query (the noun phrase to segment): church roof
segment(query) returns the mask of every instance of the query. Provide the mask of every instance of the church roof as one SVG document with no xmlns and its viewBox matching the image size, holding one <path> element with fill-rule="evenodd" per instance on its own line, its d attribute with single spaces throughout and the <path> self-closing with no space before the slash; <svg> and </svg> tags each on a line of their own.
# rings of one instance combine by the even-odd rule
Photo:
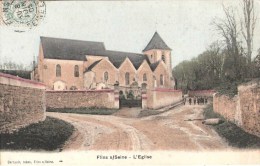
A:
<svg viewBox="0 0 260 166">
<path fill-rule="evenodd" d="M 91 70 L 101 61 L 102 61 L 102 59 L 97 61 L 96 61 L 89 66 L 86 71 L 90 71 Z"/>
<path fill-rule="evenodd" d="M 105 45 L 101 42 L 85 41 L 66 39 L 55 38 L 45 37 L 40 37 L 44 55 L 45 58 L 50 59 L 55 59 L 74 60 L 85 60 L 85 55 L 89 53 L 90 51 L 99 50 L 105 50 Z"/>
<path fill-rule="evenodd" d="M 111 63 L 117 68 L 119 68 L 122 63 L 123 63 L 127 56 L 129 59 L 137 70 L 144 60 L 148 60 L 148 64 L 150 62 L 144 54 L 133 53 L 117 51 L 106 50 L 104 51 L 94 51 L 88 55 L 92 55 L 103 56 L 108 57 Z"/>
<path fill-rule="evenodd" d="M 150 67 L 153 72 L 157 67 L 159 65 L 160 61 L 157 61 L 157 62 L 150 64 Z"/>
<path fill-rule="evenodd" d="M 44 55 L 44 58 L 49 59 L 75 60 L 83 61 L 86 60 L 86 56 L 101 56 L 108 57 L 109 61 L 117 68 L 119 68 L 126 58 L 127 58 L 127 56 L 137 70 L 139 67 L 143 62 L 145 60 L 147 61 L 150 66 L 150 62 L 147 56 L 143 54 L 133 53 L 128 52 L 116 51 L 106 50 L 103 42 L 84 41 L 78 40 L 65 39 L 46 37 L 40 37 Z M 91 69 L 97 65 L 100 61 L 98 61 L 93 63 L 90 67 L 91 67 Z M 157 40 L 158 36 L 154 38 Z M 151 65 L 154 66 L 155 64 Z M 155 68 L 157 67 L 156 65 Z"/>
<path fill-rule="evenodd" d="M 148 44 L 143 51 L 143 52 L 148 50 L 155 49 L 171 50 L 171 48 L 166 45 L 166 44 L 157 32 L 155 32 L 152 38 Z"/>
</svg>

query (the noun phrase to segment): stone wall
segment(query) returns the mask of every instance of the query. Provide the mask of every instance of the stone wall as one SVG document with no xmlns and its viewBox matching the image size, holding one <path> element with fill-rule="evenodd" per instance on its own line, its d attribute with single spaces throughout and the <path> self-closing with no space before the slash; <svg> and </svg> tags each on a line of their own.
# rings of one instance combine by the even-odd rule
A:
<svg viewBox="0 0 260 166">
<path fill-rule="evenodd" d="M 188 91 L 188 96 L 191 97 L 195 97 L 193 96 L 198 97 L 213 97 L 213 94 L 217 92 L 214 90 L 196 90 L 194 91 Z"/>
<path fill-rule="evenodd" d="M 143 100 L 148 103 L 142 104 L 147 106 L 147 108 L 152 109 L 157 109 L 171 105 L 178 102 L 182 100 L 182 91 L 178 90 L 169 89 L 163 88 L 158 88 L 154 90 L 149 90 L 145 93 L 147 93 L 145 97 L 146 100 Z"/>
<path fill-rule="evenodd" d="M 239 101 L 238 105 L 240 109 L 239 110 L 241 115 L 242 123 L 242 127 L 248 132 L 256 135 L 260 137 L 260 79 L 249 82 L 250 83 L 244 84 L 238 86 L 238 88 Z"/>
<path fill-rule="evenodd" d="M 129 87 L 131 84 L 137 80 L 136 75 L 136 70 L 135 68 L 129 59 L 128 58 L 120 65 L 119 70 L 118 81 L 120 86 L 125 86 Z M 130 73 L 129 74 L 129 84 L 126 84 L 126 76 L 125 78 L 126 72 Z"/>
<path fill-rule="evenodd" d="M 83 65 L 83 61 L 67 60 L 48 59 L 44 59 L 43 64 L 43 69 L 42 76 L 43 80 L 41 81 L 49 88 L 47 89 L 51 89 L 55 88 L 53 87 L 55 82 L 60 81 L 64 82 L 65 86 L 65 90 L 70 90 L 71 87 L 75 87 L 80 90 L 84 89 L 83 84 L 84 86 L 83 77 L 83 69 L 84 71 Z M 56 76 L 56 66 L 59 65 L 61 66 L 61 76 L 59 77 Z M 75 66 L 78 66 L 79 68 L 79 76 L 77 77 L 76 78 L 74 74 Z"/>
<path fill-rule="evenodd" d="M 0 133 L 11 132 L 20 128 L 28 125 L 32 123 L 36 123 L 45 119 L 45 112 L 46 108 L 45 101 L 45 85 L 32 81 L 13 76 L 6 74 L 0 73 Z"/>
<path fill-rule="evenodd" d="M 252 134 L 256 135 L 260 137 L 260 79 L 256 79 L 248 83 L 238 86 L 238 95 L 232 98 L 223 95 L 215 94 L 213 98 L 213 107 L 214 111 L 219 113 L 223 116 L 228 120 L 236 124 L 242 128 L 246 131 Z"/>
<path fill-rule="evenodd" d="M 153 73 L 148 63 L 146 62 L 148 61 L 144 61 L 142 65 L 138 68 L 137 72 L 138 84 L 141 88 L 142 86 L 142 84 L 146 84 L 147 85 L 146 87 L 147 89 L 151 89 L 155 86 L 154 85 Z M 146 81 L 144 78 L 144 74 L 146 74 Z"/>
<path fill-rule="evenodd" d="M 87 83 L 88 81 L 91 83 L 88 83 L 89 84 L 91 85 L 93 83 L 103 83 L 108 85 L 106 86 L 113 85 L 114 85 L 118 79 L 117 78 L 118 69 L 114 67 L 114 65 L 107 59 L 109 58 L 104 58 L 93 68 L 89 71 L 93 73 L 92 79 L 90 75 L 90 77 L 85 77 L 85 80 L 84 80 L 86 83 L 85 89 L 90 89 L 88 85 L 87 84 Z M 104 75 L 105 72 L 109 73 L 108 74 L 108 80 L 105 80 Z"/>
<path fill-rule="evenodd" d="M 156 86 L 154 87 L 163 88 L 173 88 L 174 86 L 173 82 L 174 82 L 170 77 L 172 76 L 169 74 L 168 73 L 167 67 L 165 66 L 164 62 L 161 61 L 158 65 L 154 71 L 154 75 L 156 79 L 155 82 L 156 80 Z M 161 84 L 160 77 L 160 75 L 163 75 L 163 84 Z"/>
<path fill-rule="evenodd" d="M 98 90 L 70 91 L 46 91 L 46 102 L 47 108 L 90 108 L 92 107 L 101 108 L 118 109 L 119 107 L 118 92 L 109 89 L 103 90 Z"/>
<path fill-rule="evenodd" d="M 213 107 L 214 111 L 220 114 L 226 119 L 238 125 L 241 124 L 241 121 L 238 117 L 237 119 L 236 113 L 238 112 L 237 107 L 238 95 L 232 98 L 228 97 L 230 96 L 220 95 L 216 93 L 213 98 Z"/>
</svg>

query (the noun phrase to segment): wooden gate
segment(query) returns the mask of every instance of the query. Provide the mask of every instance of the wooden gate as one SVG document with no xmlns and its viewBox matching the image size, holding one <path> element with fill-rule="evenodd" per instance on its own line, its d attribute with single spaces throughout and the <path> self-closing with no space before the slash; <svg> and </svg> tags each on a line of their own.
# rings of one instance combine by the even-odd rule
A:
<svg viewBox="0 0 260 166">
<path fill-rule="evenodd" d="M 121 99 L 119 100 L 120 104 L 120 108 L 125 107 L 130 107 L 128 108 L 135 107 L 142 107 L 142 100 L 140 99 Z"/>
<path fill-rule="evenodd" d="M 120 87 L 119 96 L 119 100 L 120 108 L 125 107 L 130 107 L 128 108 L 135 107 L 142 107 L 142 97 L 141 88 L 139 87 Z"/>
</svg>

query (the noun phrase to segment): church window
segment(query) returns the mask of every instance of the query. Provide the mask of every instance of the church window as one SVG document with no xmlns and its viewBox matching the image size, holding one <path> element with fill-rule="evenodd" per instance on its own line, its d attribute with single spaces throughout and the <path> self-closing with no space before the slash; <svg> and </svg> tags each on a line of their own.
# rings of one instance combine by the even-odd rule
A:
<svg viewBox="0 0 260 166">
<path fill-rule="evenodd" d="M 147 75 L 145 74 L 143 74 L 143 81 L 147 81 Z"/>
<path fill-rule="evenodd" d="M 77 65 L 75 65 L 74 70 L 74 77 L 79 77 L 79 66 Z"/>
<path fill-rule="evenodd" d="M 129 79 L 130 81 L 130 76 L 128 72 L 125 74 L 125 84 L 128 85 L 130 84 Z"/>
<path fill-rule="evenodd" d="M 61 67 L 58 63 L 58 65 L 56 65 L 56 77 L 61 77 Z"/>
<path fill-rule="evenodd" d="M 162 59 L 165 64 L 165 56 L 166 55 L 162 54 Z"/>
<path fill-rule="evenodd" d="M 105 72 L 104 75 L 104 80 L 107 81 L 108 81 L 108 72 Z"/>
<path fill-rule="evenodd" d="M 163 75 L 161 73 L 160 78 L 160 85 L 163 85 L 164 84 Z"/>
</svg>

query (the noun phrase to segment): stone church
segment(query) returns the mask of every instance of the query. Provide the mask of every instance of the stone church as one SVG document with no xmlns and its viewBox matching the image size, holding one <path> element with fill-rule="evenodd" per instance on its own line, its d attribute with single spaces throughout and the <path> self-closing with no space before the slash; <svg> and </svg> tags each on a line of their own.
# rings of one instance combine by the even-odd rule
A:
<svg viewBox="0 0 260 166">
<path fill-rule="evenodd" d="M 174 88 L 174 79 L 172 75 L 171 54 L 171 50 L 156 31 L 152 38 L 141 54 L 137 53 L 124 52 L 107 50 L 102 42 L 85 41 L 65 39 L 45 37 L 40 37 L 40 45 L 38 58 L 38 62 L 35 68 L 32 72 L 32 78 L 45 84 L 49 90 L 84 90 L 107 89 L 113 89 L 115 85 L 122 87 L 143 87 L 148 89 L 163 88 Z"/>
</svg>

